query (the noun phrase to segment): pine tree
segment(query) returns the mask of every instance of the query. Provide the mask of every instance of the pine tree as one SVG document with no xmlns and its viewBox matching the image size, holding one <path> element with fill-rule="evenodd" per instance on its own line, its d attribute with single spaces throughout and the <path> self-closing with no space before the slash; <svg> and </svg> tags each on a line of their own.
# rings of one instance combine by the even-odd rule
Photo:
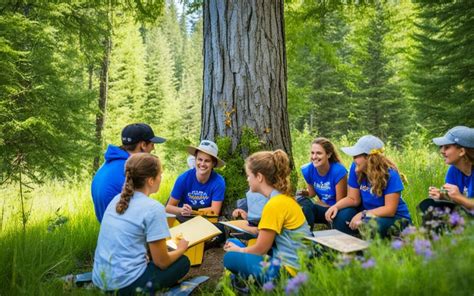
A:
<svg viewBox="0 0 474 296">
<path fill-rule="evenodd" d="M 387 44 L 386 37 L 390 30 L 388 24 L 390 16 L 387 10 L 380 4 L 376 4 L 375 13 L 371 19 L 366 29 L 367 35 L 365 44 L 362 44 L 364 51 L 359 60 L 361 67 L 362 80 L 356 96 L 358 100 L 357 114 L 361 124 L 362 129 L 384 139 L 391 139 L 396 143 L 400 143 L 403 137 L 407 132 L 410 125 L 410 115 L 408 112 L 408 104 L 406 99 L 402 94 L 401 86 L 393 79 L 396 73 L 390 64 L 390 58 L 386 51 Z"/>
<path fill-rule="evenodd" d="M 121 18 L 115 17 L 114 32 L 112 37 L 114 41 L 111 53 L 109 85 L 110 83 L 107 111 L 109 120 L 106 120 L 105 125 L 104 138 L 106 143 L 111 143 L 120 144 L 120 133 L 125 125 L 135 122 L 143 122 L 141 116 L 143 112 L 141 108 L 144 104 L 145 98 L 145 47 L 139 31 L 139 26 L 135 24 L 132 18 L 121 12 Z"/>
<path fill-rule="evenodd" d="M 474 126 L 474 69 L 474 2 L 465 0 L 452 2 L 434 3 L 427 1 L 417 1 L 419 10 L 417 26 L 420 31 L 414 36 L 418 44 L 418 51 L 413 56 L 413 66 L 411 80 L 413 82 L 412 89 L 419 115 L 419 120 L 429 128 L 435 134 L 441 133 L 453 126 L 460 125 Z"/>
</svg>

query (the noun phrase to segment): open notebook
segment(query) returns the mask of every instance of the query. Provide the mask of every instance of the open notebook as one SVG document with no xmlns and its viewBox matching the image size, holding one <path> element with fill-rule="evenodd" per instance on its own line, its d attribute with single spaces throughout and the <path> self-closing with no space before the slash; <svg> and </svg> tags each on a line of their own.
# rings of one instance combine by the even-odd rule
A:
<svg viewBox="0 0 474 296">
<path fill-rule="evenodd" d="M 189 248 L 199 243 L 221 234 L 220 230 L 205 218 L 197 216 L 189 220 L 170 229 L 171 238 L 167 242 L 168 247 L 175 249 L 177 248 L 176 243 L 177 238 L 181 237 L 189 241 Z"/>
<path fill-rule="evenodd" d="M 349 253 L 359 251 L 366 249 L 369 245 L 369 243 L 365 241 L 337 230 L 332 230 L 314 231 L 313 233 L 314 237 L 305 237 L 306 239 L 311 240 L 342 253 Z"/>
<path fill-rule="evenodd" d="M 231 221 L 220 221 L 219 223 L 224 225 L 234 230 L 244 233 L 254 236 L 258 236 L 258 231 L 257 227 L 253 226 L 250 226 L 247 220 L 233 220 Z"/>
</svg>

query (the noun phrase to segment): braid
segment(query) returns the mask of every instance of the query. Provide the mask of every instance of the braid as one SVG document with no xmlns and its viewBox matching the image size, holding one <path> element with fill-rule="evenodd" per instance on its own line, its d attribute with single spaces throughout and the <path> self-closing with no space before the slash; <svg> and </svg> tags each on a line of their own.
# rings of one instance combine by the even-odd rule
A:
<svg viewBox="0 0 474 296">
<path fill-rule="evenodd" d="M 157 156 L 146 153 L 135 153 L 126 161 L 125 170 L 126 179 L 120 195 L 120 199 L 116 205 L 116 212 L 119 214 L 123 214 L 128 209 L 130 201 L 134 194 L 135 190 L 140 189 L 144 187 L 148 178 L 154 178 L 161 173 L 161 162 Z"/>
<path fill-rule="evenodd" d="M 123 214 L 128 207 L 129 206 L 129 202 L 134 193 L 134 183 L 130 173 L 131 168 L 128 168 L 126 172 L 126 180 L 124 184 L 119 202 L 116 205 L 116 212 L 120 214 Z"/>
</svg>

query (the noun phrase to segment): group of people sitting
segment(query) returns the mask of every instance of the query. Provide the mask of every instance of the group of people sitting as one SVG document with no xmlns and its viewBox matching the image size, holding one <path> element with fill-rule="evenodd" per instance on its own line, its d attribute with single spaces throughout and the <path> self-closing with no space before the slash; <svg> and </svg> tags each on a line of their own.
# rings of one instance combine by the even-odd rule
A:
<svg viewBox="0 0 474 296">
<path fill-rule="evenodd" d="M 311 229 L 315 223 L 323 223 L 349 234 L 356 234 L 361 225 L 375 219 L 379 234 L 384 237 L 390 234 L 393 229 L 400 229 L 411 223 L 410 213 L 402 196 L 404 176 L 393 162 L 384 155 L 384 144 L 378 137 L 367 135 L 360 138 L 354 146 L 340 148 L 343 152 L 353 157 L 349 173 L 342 163 L 334 146 L 327 138 L 316 138 L 311 145 L 311 162 L 300 168 L 307 185 L 306 194 L 298 194 L 294 198 L 289 179 L 291 171 L 288 155 L 282 150 L 257 152 L 245 159 L 245 170 L 249 187 L 247 209 L 234 211 L 233 215 L 242 217 L 258 228 L 258 236 L 255 244 L 248 246 L 237 240 L 229 239 L 225 244 L 224 268 L 243 278 L 251 276 L 261 283 L 279 276 L 282 271 L 293 277 L 300 268 L 298 254 L 312 251 L 302 241 L 303 237 L 312 235 Z M 175 251 L 169 251 L 166 246 L 166 240 L 170 235 L 166 219 L 166 212 L 186 217 L 199 208 L 209 210 L 217 214 L 221 212 L 225 189 L 225 180 L 212 169 L 226 164 L 218 157 L 218 146 L 210 140 L 203 140 L 198 147 L 188 147 L 188 153 L 195 158 L 193 167 L 178 176 L 166 206 L 148 196 L 158 191 L 161 182 L 162 168 L 159 158 L 151 154 L 155 143 L 161 143 L 166 140 L 156 136 L 147 124 L 133 124 L 123 128 L 121 148 L 110 144 L 105 155 L 105 163 L 96 174 L 92 183 L 92 193 L 96 215 L 101 225 L 94 259 L 93 283 L 105 291 L 117 291 L 121 294 L 131 294 L 138 288 L 154 290 L 172 286 L 187 273 L 190 267 L 189 260 L 183 255 L 189 245 L 185 239 L 180 240 Z M 441 188 L 429 187 L 429 207 L 445 207 L 447 200 L 470 210 L 474 209 L 474 179 L 472 174 L 474 161 L 474 129 L 461 126 L 449 130 L 443 137 L 433 139 L 449 167 L 445 183 Z M 262 262 L 273 259 L 279 262 L 266 269 Z"/>
</svg>

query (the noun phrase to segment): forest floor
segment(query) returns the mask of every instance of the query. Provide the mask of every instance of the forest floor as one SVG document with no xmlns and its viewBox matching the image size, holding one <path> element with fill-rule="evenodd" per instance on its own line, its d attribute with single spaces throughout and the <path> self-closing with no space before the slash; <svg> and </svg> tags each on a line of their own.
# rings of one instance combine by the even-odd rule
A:
<svg viewBox="0 0 474 296">
<path fill-rule="evenodd" d="M 191 268 L 185 279 L 197 276 L 208 276 L 210 277 L 208 281 L 201 285 L 194 291 L 192 295 L 198 295 L 202 292 L 211 292 L 215 290 L 215 287 L 218 283 L 223 274 L 224 270 L 223 263 L 223 257 L 225 252 L 222 247 L 216 247 L 205 250 L 202 264 L 200 265 L 191 267 Z"/>
</svg>

